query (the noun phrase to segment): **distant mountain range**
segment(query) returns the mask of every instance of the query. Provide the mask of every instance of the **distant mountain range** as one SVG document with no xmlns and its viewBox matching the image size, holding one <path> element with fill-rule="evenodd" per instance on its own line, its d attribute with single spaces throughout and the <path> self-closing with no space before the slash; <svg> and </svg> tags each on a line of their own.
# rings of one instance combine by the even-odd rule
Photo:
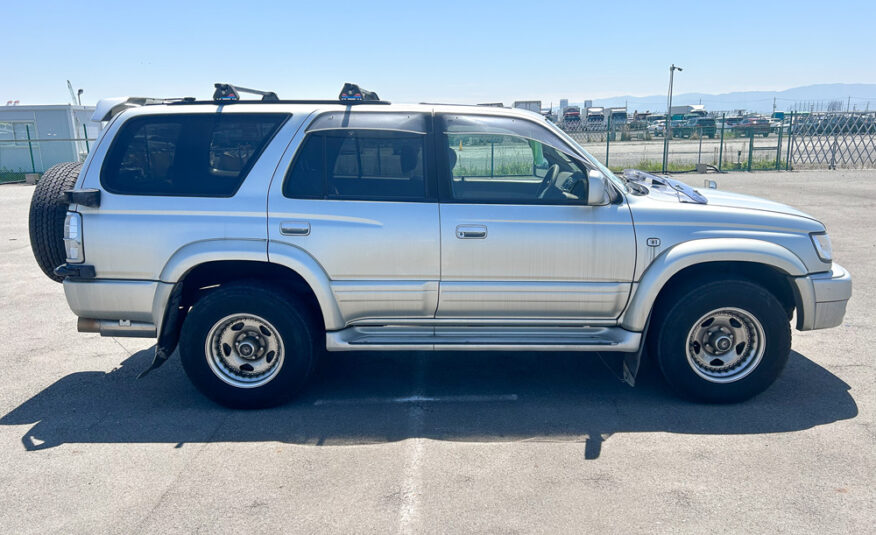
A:
<svg viewBox="0 0 876 535">
<path fill-rule="evenodd" d="M 731 111 L 740 109 L 762 113 L 772 112 L 774 101 L 777 110 L 783 111 L 794 110 L 827 110 L 831 103 L 844 111 L 848 105 L 851 109 L 876 111 L 876 84 L 821 84 L 797 87 L 781 91 L 745 91 L 720 94 L 693 93 L 673 94 L 673 106 L 682 105 L 703 104 L 708 111 Z M 593 99 L 593 105 L 607 107 L 627 106 L 628 112 L 641 111 L 664 112 L 666 107 L 666 94 L 640 97 L 627 96 Z M 583 106 L 583 102 L 575 102 L 575 104 Z"/>
</svg>

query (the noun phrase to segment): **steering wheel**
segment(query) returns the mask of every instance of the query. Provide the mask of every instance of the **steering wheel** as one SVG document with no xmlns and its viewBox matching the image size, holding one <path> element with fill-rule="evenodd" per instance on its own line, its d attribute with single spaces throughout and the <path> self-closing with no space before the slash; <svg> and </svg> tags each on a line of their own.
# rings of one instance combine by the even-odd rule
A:
<svg viewBox="0 0 876 535">
<path fill-rule="evenodd" d="M 556 178 L 559 173 L 560 169 L 558 164 L 553 164 L 548 170 L 540 186 L 538 191 L 537 198 L 541 199 L 546 194 L 548 190 L 553 184 Z"/>
</svg>

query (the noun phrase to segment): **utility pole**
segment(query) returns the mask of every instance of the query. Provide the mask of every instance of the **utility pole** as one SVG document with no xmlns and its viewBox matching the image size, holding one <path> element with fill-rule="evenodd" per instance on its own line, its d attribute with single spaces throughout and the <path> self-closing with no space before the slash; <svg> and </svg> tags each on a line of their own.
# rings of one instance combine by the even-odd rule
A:
<svg viewBox="0 0 876 535">
<path fill-rule="evenodd" d="M 776 110 L 776 97 L 774 97 L 773 102 L 773 114 L 775 114 Z"/>
<path fill-rule="evenodd" d="M 668 154 L 669 142 L 672 132 L 671 126 L 672 118 L 671 109 L 674 72 L 677 69 L 680 73 L 683 69 L 672 64 L 670 67 L 670 76 L 668 94 L 666 120 L 664 130 L 664 146 L 662 166 L 662 172 L 666 174 L 668 162 Z"/>
</svg>

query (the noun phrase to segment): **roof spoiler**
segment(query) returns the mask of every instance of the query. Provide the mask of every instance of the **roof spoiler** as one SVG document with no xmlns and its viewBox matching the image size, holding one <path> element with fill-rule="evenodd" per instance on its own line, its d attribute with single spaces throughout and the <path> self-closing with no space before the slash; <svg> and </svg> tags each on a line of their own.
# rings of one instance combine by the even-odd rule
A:
<svg viewBox="0 0 876 535">
<path fill-rule="evenodd" d="M 163 104 L 190 100 L 194 101 L 193 97 L 177 98 L 162 98 L 140 97 L 114 97 L 99 100 L 96 106 L 95 111 L 92 117 L 92 121 L 99 122 L 108 121 L 120 113 L 128 109 L 153 104 Z"/>
</svg>

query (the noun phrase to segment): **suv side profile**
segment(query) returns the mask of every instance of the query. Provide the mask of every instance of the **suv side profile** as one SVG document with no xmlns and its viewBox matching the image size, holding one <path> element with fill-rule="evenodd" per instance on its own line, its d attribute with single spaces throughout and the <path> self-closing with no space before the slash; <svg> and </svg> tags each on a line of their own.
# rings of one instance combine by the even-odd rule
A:
<svg viewBox="0 0 876 535">
<path fill-rule="evenodd" d="M 852 291 L 850 275 L 834 261 L 823 224 L 792 208 L 766 200 L 709 189 L 704 193 L 671 179 L 631 170 L 616 177 L 557 127 L 539 115 L 521 110 L 469 106 L 388 104 L 369 92 L 345 89 L 339 101 L 281 101 L 266 91 L 261 101 L 243 101 L 229 85 L 211 101 L 122 98 L 100 101 L 95 118 L 108 122 L 84 164 L 66 164 L 47 172 L 35 191 L 31 209 L 31 238 L 39 266 L 62 285 L 81 332 L 157 338 L 154 369 L 178 349 L 186 373 L 201 393 L 229 407 L 266 407 L 287 401 L 304 386 L 322 352 L 359 350 L 574 351 L 618 354 L 628 383 L 633 384 L 643 350 L 656 359 L 667 381 L 684 397 L 711 402 L 739 402 L 764 390 L 777 378 L 790 354 L 792 316 L 799 331 L 839 326 Z"/>
</svg>

